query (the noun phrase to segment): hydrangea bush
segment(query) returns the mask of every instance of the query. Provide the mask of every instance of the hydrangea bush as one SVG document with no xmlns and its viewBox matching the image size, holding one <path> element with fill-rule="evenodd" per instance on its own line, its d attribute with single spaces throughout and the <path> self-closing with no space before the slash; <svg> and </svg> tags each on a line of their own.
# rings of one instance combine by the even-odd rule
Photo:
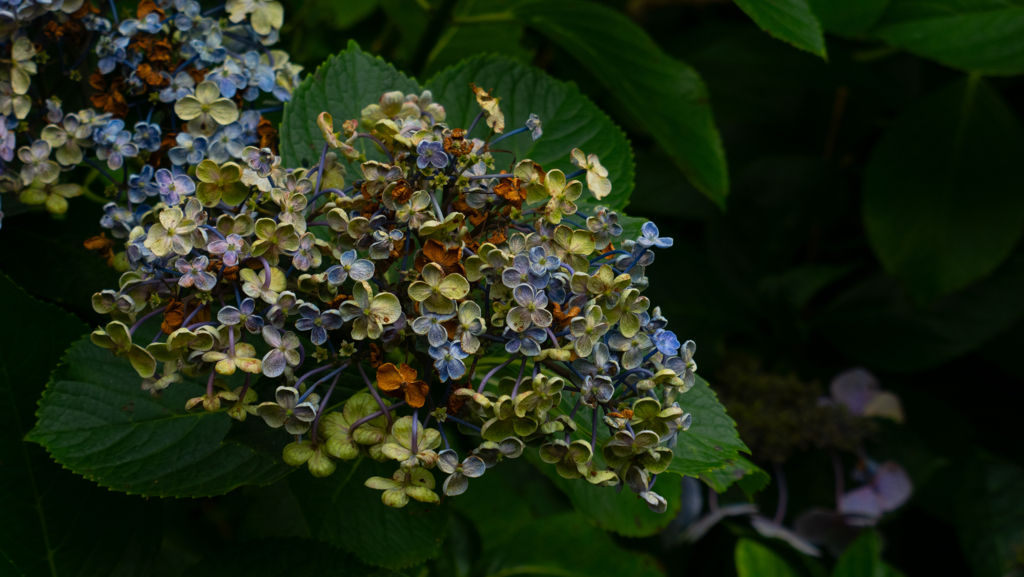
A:
<svg viewBox="0 0 1024 577">
<path fill-rule="evenodd" d="M 91 308 L 110 319 L 88 338 L 138 374 L 129 385 L 162 414 L 206 414 L 262 426 L 260 450 L 315 477 L 328 477 L 345 461 L 363 458 L 389 464 L 393 473 L 360 479 L 391 508 L 458 495 L 500 461 L 528 455 L 554 475 L 583 487 L 628 488 L 656 514 L 678 508 L 653 488 L 664 472 L 693 475 L 728 466 L 740 476 L 757 468 L 736 458 L 744 447 L 714 395 L 696 375 L 695 346 L 667 329 L 668 321 L 643 293 L 656 252 L 673 247 L 652 222 L 640 223 L 620 213 L 632 189 L 632 157 L 622 132 L 577 91 L 504 59 L 480 60 L 453 70 L 444 92 L 473 113 L 456 116 L 438 96 L 350 46 L 341 78 L 334 60 L 303 81 L 285 53 L 271 49 L 284 19 L 279 3 L 236 0 L 205 12 L 193 0 L 141 1 L 133 19 L 102 11 L 86 1 L 4 7 L 11 57 L 5 74 L 2 177 L 5 196 L 61 214 L 92 178 L 107 179 L 99 236 L 86 241 L 122 273 L 117 287 L 97 287 Z M 72 429 L 47 393 L 34 436 L 64 465 L 109 484 L 54 436 Z M 89 63 L 92 107 L 66 114 L 58 96 L 40 101 L 42 65 L 78 81 Z M 493 74 L 480 66 L 506 70 L 500 82 L 542 83 L 526 98 L 480 84 Z M 209 494 L 277 478 L 262 469 L 201 490 Z M 267 115 L 285 105 L 289 155 Z M 350 89 L 317 107 L 313 103 L 328 78 Z M 165 482 L 155 494 L 194 495 L 156 474 L 147 483 Z M 173 407 L 166 399 L 198 382 L 206 388 Z M 68 363 L 87 363 L 89 354 L 73 347 Z M 134 492 L 140 481 L 107 485 Z M 545 129 L 554 130 L 554 144 L 544 147 Z"/>
</svg>

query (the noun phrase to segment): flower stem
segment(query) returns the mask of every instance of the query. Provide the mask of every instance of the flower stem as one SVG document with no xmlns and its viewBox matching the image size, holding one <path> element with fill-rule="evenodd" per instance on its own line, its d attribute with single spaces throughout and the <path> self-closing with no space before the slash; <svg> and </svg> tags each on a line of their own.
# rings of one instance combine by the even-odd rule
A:
<svg viewBox="0 0 1024 577">
<path fill-rule="evenodd" d="M 151 312 L 140 319 L 129 329 L 129 336 L 133 335 L 136 330 L 146 321 L 151 318 L 165 311 L 168 306 L 164 306 Z"/>
<path fill-rule="evenodd" d="M 369 391 L 376 401 L 381 410 L 384 412 L 388 422 L 388 428 L 390 429 L 393 423 L 393 419 L 389 411 L 386 411 L 387 407 L 374 387 L 368 377 L 361 365 L 358 361 L 356 365 Z"/>
</svg>

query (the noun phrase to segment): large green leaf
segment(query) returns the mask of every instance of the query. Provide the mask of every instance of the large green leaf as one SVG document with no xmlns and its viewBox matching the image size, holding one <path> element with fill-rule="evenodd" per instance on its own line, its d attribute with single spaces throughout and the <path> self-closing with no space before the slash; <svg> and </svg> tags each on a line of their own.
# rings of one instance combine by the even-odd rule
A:
<svg viewBox="0 0 1024 577">
<path fill-rule="evenodd" d="M 522 126 L 531 113 L 536 113 L 543 122 L 544 135 L 535 142 L 526 133 L 504 140 L 495 147 L 511 150 L 517 159 L 530 158 L 548 170 L 558 168 L 569 174 L 577 169 L 569 161 L 569 153 L 575 148 L 598 155 L 609 174 L 612 184 L 612 193 L 598 202 L 587 190 L 578 202 L 584 212 L 597 203 L 619 211 L 625 207 L 634 188 L 634 168 L 632 151 L 623 131 L 573 85 L 555 80 L 541 71 L 506 57 L 485 56 L 472 58 L 442 72 L 430 80 L 426 86 L 446 109 L 446 123 L 453 127 L 468 127 L 481 110 L 469 88 L 470 83 L 493 91 L 501 100 L 500 105 L 506 118 L 506 131 Z M 483 131 L 478 128 L 472 136 L 482 137 Z"/>
<path fill-rule="evenodd" d="M 274 458 L 248 447 L 225 440 L 234 422 L 226 413 L 187 412 L 184 407 L 187 400 L 205 394 L 205 384 L 187 379 L 166 389 L 162 398 L 156 399 L 140 388 L 141 380 L 126 359 L 114 357 L 85 338 L 72 345 L 47 386 L 37 414 L 38 422 L 27 438 L 44 446 L 58 463 L 102 486 L 125 492 L 150 496 L 195 497 L 222 494 L 242 485 L 269 483 L 290 472 L 291 468 Z"/>
<path fill-rule="evenodd" d="M 743 538 L 737 542 L 734 554 L 737 574 L 741 577 L 795 577 L 799 575 L 783 558 L 769 548 L 751 539 Z"/>
<path fill-rule="evenodd" d="M 381 59 L 365 54 L 354 41 L 350 41 L 346 50 L 330 58 L 313 73 L 307 76 L 286 106 L 280 132 L 280 150 L 284 165 L 291 167 L 304 165 L 309 166 L 317 162 L 325 142 L 316 123 L 317 116 L 325 111 L 332 115 L 337 131 L 344 120 L 360 118 L 362 109 L 378 101 L 384 92 L 396 90 L 411 94 L 419 90 L 418 84 Z M 369 140 L 359 139 L 357 145 L 371 158 L 380 160 L 384 158 Z"/>
<path fill-rule="evenodd" d="M 513 16 L 544 35 L 569 53 L 591 72 L 620 103 L 655 139 L 698 189 L 723 208 L 729 187 L 725 155 L 712 115 L 707 89 L 697 72 L 688 65 L 669 56 L 656 45 L 643 29 L 620 13 L 597 4 L 580 0 L 561 0 L 557 2 L 543 1 L 528 1 L 514 7 Z"/>
<path fill-rule="evenodd" d="M 1019 160 L 1024 157 L 1024 137 L 1017 119 L 987 82 L 972 77 L 937 92 L 912 109 L 892 126 L 874 149 L 864 173 L 864 210 L 867 233 L 874 249 L 886 270 L 901 279 L 915 296 L 926 301 L 964 287 L 993 271 L 1010 253 L 1024 230 L 1024 169 Z"/>
<path fill-rule="evenodd" d="M 618 547 L 607 533 L 588 524 L 586 518 L 576 513 L 565 513 L 535 520 L 521 528 L 513 537 L 509 545 L 498 550 L 484 560 L 484 575 L 505 576 L 530 574 L 566 577 L 658 577 L 663 575 L 652 558 L 644 554 L 625 551 Z"/>
<path fill-rule="evenodd" d="M 955 523 L 962 548 L 974 574 L 980 576 L 1005 574 L 1007 569 L 1015 560 L 1015 551 L 1024 541 L 1024 470 L 1019 465 L 1002 458 L 979 451 L 968 460 L 962 462 L 960 473 L 961 482 L 955 484 Z"/>
<path fill-rule="evenodd" d="M 810 6 L 821 25 L 826 31 L 837 34 L 849 36 L 862 36 L 881 18 L 891 0 L 860 0 L 853 2 L 846 0 L 810 0 Z"/>
<path fill-rule="evenodd" d="M 827 58 L 826 50 L 821 26 L 808 4 L 808 0 L 736 0 L 736 4 L 766 32 L 772 36 L 818 56 Z"/>
<path fill-rule="evenodd" d="M 874 35 L 891 44 L 955 68 L 991 75 L 1012 75 L 1024 72 L 1024 4 L 1019 0 L 891 0 L 890 5 L 874 31 Z"/>
<path fill-rule="evenodd" d="M 450 512 L 447 506 L 427 505 L 412 501 L 402 509 L 386 507 L 381 500 L 382 492 L 364 486 L 366 479 L 376 476 L 389 478 L 399 468 L 396 462 L 378 463 L 368 458 L 360 458 L 355 460 L 338 462 L 337 470 L 327 479 L 314 478 L 303 470 L 289 477 L 289 484 L 304 513 L 312 537 L 351 552 L 365 563 L 398 570 L 437 556 L 446 535 Z M 436 468 L 433 472 L 439 492 L 443 480 L 442 473 Z"/>
<path fill-rule="evenodd" d="M 291 538 L 275 538 L 242 542 L 231 546 L 187 569 L 187 575 L 194 577 L 276 577 L 283 575 L 294 577 L 315 577 L 319 576 L 342 577 L 399 577 L 400 574 L 367 566 L 358 561 L 353 555 L 342 550 L 309 539 Z"/>
<path fill-rule="evenodd" d="M 0 299 L 6 306 L 4 331 L 0 332 L 0 446 L 0 543 L 0 574 L 24 576 L 48 575 L 52 577 L 67 575 L 138 575 L 147 572 L 160 542 L 160 504 L 99 489 L 53 462 L 41 447 L 22 440 L 32 424 L 37 401 L 53 368 L 65 347 L 88 329 L 79 320 L 55 307 L 32 298 L 16 286 L 5 275 L 0 275 Z"/>
<path fill-rule="evenodd" d="M 658 476 L 655 491 L 668 501 L 668 510 L 661 514 L 650 511 L 645 502 L 629 490 L 616 491 L 612 488 L 592 485 L 583 479 L 567 480 L 558 475 L 553 465 L 543 463 L 534 450 L 528 450 L 527 454 L 532 462 L 563 492 L 569 497 L 575 511 L 587 517 L 590 521 L 603 529 L 628 537 L 643 537 L 656 534 L 671 522 L 678 512 L 681 505 L 682 485 L 679 478 L 671 475 Z"/>
<path fill-rule="evenodd" d="M 881 560 L 881 539 L 876 531 L 868 530 L 861 534 L 842 554 L 834 567 L 832 577 L 886 577 L 887 568 Z"/>
<path fill-rule="evenodd" d="M 688 431 L 679 433 L 677 445 L 673 448 L 674 457 L 667 471 L 695 477 L 702 473 L 725 467 L 740 457 L 740 452 L 749 453 L 749 450 L 739 437 L 735 423 L 726 413 L 725 407 L 721 404 L 707 382 L 698 376 L 694 388 L 676 398 L 682 409 L 692 415 L 692 424 Z"/>
</svg>

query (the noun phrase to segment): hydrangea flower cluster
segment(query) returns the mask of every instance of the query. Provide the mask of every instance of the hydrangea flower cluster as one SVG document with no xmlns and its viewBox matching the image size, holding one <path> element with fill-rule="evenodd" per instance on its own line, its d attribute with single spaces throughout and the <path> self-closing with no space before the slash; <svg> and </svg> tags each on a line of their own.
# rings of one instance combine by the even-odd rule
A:
<svg viewBox="0 0 1024 577">
<path fill-rule="evenodd" d="M 111 181 L 106 193 L 116 200 L 106 205 L 102 225 L 121 239 L 157 201 L 174 206 L 174 197 L 194 192 L 198 164 L 207 159 L 220 166 L 239 159 L 245 146 L 276 147 L 276 130 L 261 114 L 280 109 L 298 83 L 301 67 L 290 63 L 287 53 L 267 48 L 277 41 L 284 10 L 278 1 L 228 0 L 224 5 L 202 12 L 197 0 L 141 0 L 131 19 L 118 14 L 112 1 L 105 12 L 87 0 L 0 0 L 0 190 L 28 205 L 43 205 L 51 214 L 66 212 L 69 198 L 83 194 L 83 176 L 67 177 L 63 174 L 85 165 Z M 77 82 L 87 76 L 92 92 L 87 107 L 65 113 L 78 97 Z M 62 91 L 46 90 L 63 84 L 77 89 Z"/>
<path fill-rule="evenodd" d="M 647 222 L 637 238 L 624 238 L 615 212 L 599 206 L 586 216 L 576 203 L 584 193 L 581 175 L 597 199 L 609 193 L 612 183 L 597 157 L 574 150 L 571 159 L 581 169 L 568 175 L 526 159 L 499 171 L 496 144 L 507 137 L 541 138 L 541 120 L 533 114 L 508 133 L 498 99 L 473 85 L 481 112 L 468 128 L 446 126 L 445 110 L 430 94 L 387 93 L 337 130 L 329 113 L 321 113 L 317 121 L 326 142 L 315 167 L 287 169 L 269 147 L 243 146 L 239 162 L 197 154 L 195 143 L 180 142 L 182 166 L 196 164 L 194 173 L 164 169 L 134 175 L 135 192 L 158 202 L 133 211 L 119 205 L 106 222 L 126 240 L 125 271 L 118 289 L 96 293 L 92 305 L 113 320 L 91 335 L 94 343 L 128 359 L 143 379 L 142 388 L 156 395 L 186 376 L 206 379 L 206 393 L 187 402 L 188 410 L 223 411 L 242 421 L 252 414 L 293 437 L 282 453 L 285 462 L 324 477 L 335 471 L 337 461 L 362 456 L 396 463 L 395 475 L 365 480 L 392 507 L 439 500 L 432 468 L 445 474 L 440 491 L 453 497 L 502 459 L 519 457 L 529 444 L 563 477 L 608 486 L 627 485 L 657 511 L 665 511 L 667 501 L 652 490 L 657 475 L 669 468 L 674 442 L 691 424 L 676 398 L 694 384 L 693 342 L 681 343 L 643 293 L 655 250 L 673 245 Z M 216 82 L 206 80 L 174 106 L 200 133 L 228 108 Z M 337 404 L 342 374 L 349 374 L 366 388 Z M 478 443 L 461 456 L 449 442 L 447 433 L 456 429 Z M 256 375 L 281 380 L 275 391 L 258 394 L 253 385 Z M 150 342 L 137 342 L 138 330 L 151 320 L 162 328 Z M 244 373 L 243 385 L 231 389 L 221 377 Z M 478 126 L 487 126 L 485 139 L 469 137 Z"/>
</svg>

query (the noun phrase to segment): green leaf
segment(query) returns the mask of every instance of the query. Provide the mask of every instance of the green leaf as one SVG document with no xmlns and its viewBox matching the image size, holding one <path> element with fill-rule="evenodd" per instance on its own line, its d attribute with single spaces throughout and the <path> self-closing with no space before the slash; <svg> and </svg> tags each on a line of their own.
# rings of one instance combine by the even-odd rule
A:
<svg viewBox="0 0 1024 577">
<path fill-rule="evenodd" d="M 1015 551 L 1024 541 L 1024 470 L 1017 464 L 996 456 L 979 451 L 960 464 L 960 482 L 953 485 L 956 493 L 949 495 L 954 500 L 955 524 L 964 555 L 975 575 L 1003 575 L 1015 560 Z"/>
<path fill-rule="evenodd" d="M 753 540 L 746 538 L 742 538 L 737 543 L 735 550 L 735 559 L 736 569 L 739 577 L 798 577 L 799 575 L 783 558 L 769 548 Z"/>
<path fill-rule="evenodd" d="M 697 72 L 688 65 L 669 56 L 658 47 L 641 27 L 614 10 L 581 0 L 563 0 L 558 2 L 529 1 L 516 6 L 513 15 L 563 48 L 589 70 L 622 105 L 654 138 L 680 168 L 694 186 L 723 208 L 729 188 L 726 160 L 720 137 L 712 116 L 707 89 Z"/>
<path fill-rule="evenodd" d="M 188 378 L 166 389 L 162 398 L 156 399 L 140 388 L 139 376 L 125 359 L 115 357 L 83 338 L 71 346 L 50 381 L 39 405 L 38 422 L 27 438 L 44 446 L 58 463 L 104 487 L 129 493 L 150 496 L 195 497 L 222 494 L 242 485 L 269 483 L 290 472 L 291 468 L 276 459 L 242 445 L 224 441 L 232 426 L 232 419 L 224 412 L 187 412 L 184 407 L 187 400 L 205 394 L 205 385 Z"/>
<path fill-rule="evenodd" d="M 511 546 L 501 548 L 483 562 L 484 574 L 493 577 L 508 577 L 525 574 L 554 575 L 561 577 L 618 577 L 626 575 L 633 577 L 660 577 L 664 575 L 653 558 L 645 554 L 629 552 L 619 548 L 607 533 L 588 524 L 586 518 L 576 513 L 565 513 L 535 520 L 518 531 L 511 540 Z"/>
<path fill-rule="evenodd" d="M 750 500 L 753 500 L 754 495 L 765 488 L 770 482 L 770 478 L 767 473 L 743 457 L 739 457 L 733 462 L 722 468 L 699 474 L 699 478 L 707 484 L 718 493 L 724 493 L 732 484 L 736 483 Z"/>
<path fill-rule="evenodd" d="M 596 154 L 607 169 L 612 183 L 612 193 L 598 202 L 586 188 L 577 203 L 585 213 L 598 203 L 618 211 L 625 207 L 634 188 L 634 167 L 631 147 L 622 130 L 572 84 L 557 81 L 541 71 L 506 57 L 483 56 L 472 58 L 442 72 L 430 80 L 426 86 L 446 108 L 446 124 L 452 127 L 468 127 L 481 110 L 468 86 L 471 82 L 484 89 L 493 89 L 493 95 L 501 98 L 500 105 L 506 119 L 506 132 L 522 126 L 532 112 L 537 114 L 543 123 L 544 135 L 536 142 L 526 134 L 511 137 L 499 143 L 498 148 L 511 150 L 517 159 L 529 158 L 542 165 L 545 170 L 559 169 L 568 174 L 577 169 L 569 161 L 571 149 L 578 148 L 589 154 Z M 486 127 L 480 122 L 473 136 L 482 137 Z"/>
<path fill-rule="evenodd" d="M 447 506 L 428 505 L 411 500 L 408 506 L 401 509 L 386 507 L 381 500 L 382 492 L 364 486 L 366 479 L 375 476 L 390 478 L 398 468 L 398 462 L 379 463 L 362 457 L 352 461 L 338 461 L 336 472 L 326 479 L 316 479 L 303 470 L 289 477 L 289 483 L 303 511 L 312 536 L 319 540 L 350 551 L 365 563 L 393 569 L 405 568 L 436 556 L 446 535 L 450 512 Z M 438 469 L 434 473 L 438 492 L 443 481 Z"/>
<path fill-rule="evenodd" d="M 708 383 L 698 376 L 694 387 L 686 393 L 677 397 L 677 401 L 685 412 L 692 413 L 692 424 L 688 431 L 679 433 L 677 444 L 673 449 L 674 457 L 667 471 L 683 475 L 696 477 L 700 474 L 725 467 L 740 458 L 739 452 L 750 452 L 738 436 L 735 423 L 726 413 L 724 406 L 720 403 Z"/>
<path fill-rule="evenodd" d="M 887 272 L 898 277 L 919 300 L 927 301 L 964 287 L 993 271 L 1010 253 L 1024 229 L 1024 172 L 1019 161 L 1024 155 L 1024 133 L 1015 117 L 988 83 L 973 76 L 936 92 L 894 124 L 874 149 L 864 173 L 864 217 L 869 240 Z"/>
<path fill-rule="evenodd" d="M 881 547 L 881 541 L 878 533 L 872 530 L 868 530 L 861 534 L 846 550 L 839 558 L 833 570 L 832 577 L 885 577 L 887 572 L 885 566 L 880 557 Z"/>
<path fill-rule="evenodd" d="M 575 511 L 587 517 L 590 521 L 603 529 L 628 537 L 644 537 L 654 535 L 670 523 L 680 509 L 682 485 L 679 478 L 668 475 L 661 476 L 657 479 L 655 491 L 668 501 L 668 508 L 665 513 L 659 514 L 651 511 L 643 500 L 627 489 L 618 491 L 611 487 L 594 486 L 583 479 L 567 480 L 558 475 L 553 465 L 547 464 L 540 460 L 535 450 L 529 449 L 526 454 L 531 462 L 542 472 L 564 493 L 569 497 Z"/>
<path fill-rule="evenodd" d="M 842 0 L 810 0 L 810 6 L 821 25 L 826 31 L 836 34 L 847 36 L 863 36 L 883 15 L 891 0 L 860 0 L 853 2 Z"/>
<path fill-rule="evenodd" d="M 51 371 L 66 346 L 87 330 L 86 326 L 73 316 L 29 296 L 4 275 L 0 275 L 0 300 L 6 304 L 5 321 L 8 329 L 0 332 L 0 445 L 0 550 L 0 575 L 137 575 L 147 573 L 160 543 L 160 504 L 110 492 L 94 486 L 54 463 L 40 446 L 22 441 L 32 424 L 37 400 Z"/>
<path fill-rule="evenodd" d="M 827 59 L 827 55 L 821 26 L 808 4 L 808 0 L 736 0 L 736 4 L 767 33 L 798 48 Z"/>
<path fill-rule="evenodd" d="M 284 165 L 291 167 L 316 164 L 325 142 L 316 123 L 317 116 L 324 111 L 331 113 L 335 123 L 335 130 L 340 130 L 342 121 L 360 118 L 362 109 L 378 101 L 384 92 L 396 90 L 411 94 L 419 90 L 418 84 L 381 59 L 364 53 L 354 41 L 349 41 L 347 49 L 331 57 L 312 74 L 308 75 L 294 93 L 291 101 L 286 105 L 280 133 L 280 149 Z M 369 159 L 384 160 L 384 155 L 376 151 L 372 141 L 360 138 L 355 146 L 366 153 Z"/>
<path fill-rule="evenodd" d="M 283 575 L 294 577 L 311 577 L 321 575 L 335 577 L 400 577 L 398 573 L 372 568 L 361 563 L 352 554 L 310 539 L 290 538 L 274 538 L 248 541 L 231 545 L 187 569 L 187 574 L 191 577 L 277 577 Z"/>
<path fill-rule="evenodd" d="M 968 0 L 950 0 L 943 2 L 924 0 L 891 0 L 889 7 L 873 32 L 875 36 L 895 46 L 955 68 L 990 75 L 1012 75 L 1024 72 L 1024 5 L 1018 1 Z"/>
</svg>

